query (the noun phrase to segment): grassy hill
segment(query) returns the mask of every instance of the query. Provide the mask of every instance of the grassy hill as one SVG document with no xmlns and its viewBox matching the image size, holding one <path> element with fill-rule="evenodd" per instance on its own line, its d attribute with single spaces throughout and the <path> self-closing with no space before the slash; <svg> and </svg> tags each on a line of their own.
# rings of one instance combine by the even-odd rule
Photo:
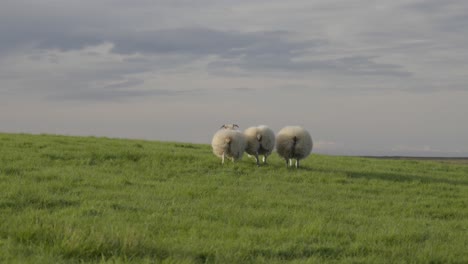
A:
<svg viewBox="0 0 468 264">
<path fill-rule="evenodd" d="M 451 164 L 434 161 L 394 160 L 313 155 L 303 161 L 301 169 L 288 169 L 275 153 L 269 160 L 269 165 L 258 167 L 246 155 L 240 163 L 227 163 L 223 167 L 207 145 L 84 137 L 12 134 L 0 134 L 0 263 L 297 263 L 468 263 L 468 166 L 464 164 Z"/>
</svg>

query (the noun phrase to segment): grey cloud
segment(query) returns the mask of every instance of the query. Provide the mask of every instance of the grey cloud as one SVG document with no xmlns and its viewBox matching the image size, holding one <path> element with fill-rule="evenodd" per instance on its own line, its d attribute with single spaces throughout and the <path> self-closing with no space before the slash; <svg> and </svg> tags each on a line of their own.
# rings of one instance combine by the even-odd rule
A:
<svg viewBox="0 0 468 264">
<path fill-rule="evenodd" d="M 123 54 L 142 53 L 174 53 L 203 55 L 212 54 L 225 54 L 233 50 L 250 46 L 259 41 L 271 40 L 277 41 L 281 38 L 270 32 L 260 32 L 246 33 L 241 31 L 215 30 L 204 27 L 196 27 L 188 28 L 184 26 L 177 28 L 162 29 L 157 26 L 147 28 L 144 18 L 149 19 L 150 17 L 140 14 L 144 11 L 159 12 L 160 6 L 166 7 L 175 5 L 169 1 L 160 1 L 148 6 L 150 2 L 146 1 L 138 1 L 131 4 L 108 2 L 106 4 L 112 4 L 110 8 L 103 3 L 85 2 L 79 4 L 75 2 L 60 2 L 52 3 L 21 1 L 0 3 L 0 34 L 2 38 L 0 45 L 0 52 L 23 47 L 32 47 L 38 49 L 78 50 L 84 47 L 109 42 L 115 45 L 114 52 Z M 174 4 L 179 8 L 183 8 L 187 4 L 183 1 Z M 110 12 L 103 13 L 98 10 L 109 9 Z M 204 1 L 203 4 L 208 4 L 212 1 Z M 119 22 L 125 20 L 125 25 Z M 184 6 L 180 6 L 182 2 Z"/>
<path fill-rule="evenodd" d="M 219 73 L 223 73 L 223 69 L 229 71 L 232 67 L 245 71 L 244 73 L 258 74 L 258 71 L 275 74 L 282 73 L 296 73 L 300 74 L 307 73 L 321 73 L 326 72 L 334 74 L 357 75 L 378 75 L 387 76 L 408 77 L 413 74 L 399 65 L 386 63 L 379 63 L 374 60 L 378 57 L 372 56 L 359 56 L 345 57 L 334 59 L 328 59 L 299 61 L 295 61 L 295 56 L 290 54 L 263 54 L 260 56 L 242 57 L 237 60 L 225 60 L 213 62 L 209 66 L 212 71 Z"/>
<path fill-rule="evenodd" d="M 158 13 L 159 8 L 176 7 L 180 10 L 186 8 L 194 8 L 194 5 L 187 5 L 187 1 L 158 1 L 150 5 L 151 1 L 139 1 L 128 4 L 122 2 L 87 3 L 80 4 L 76 2 L 62 3 L 44 3 L 19 0 L 0 4 L 0 34 L 2 38 L 0 45 L 0 52 L 23 47 L 48 50 L 55 49 L 65 51 L 82 49 L 87 46 L 96 45 L 107 42 L 114 44 L 113 52 L 121 54 L 178 54 L 196 56 L 216 55 L 224 57 L 237 56 L 274 52 L 281 53 L 307 49 L 316 44 L 315 41 L 298 42 L 290 40 L 287 31 L 259 31 L 253 32 L 238 30 L 218 30 L 202 26 L 196 27 L 184 26 L 176 28 L 146 27 L 141 11 L 149 11 Z M 111 3 L 110 12 L 103 13 L 98 11 L 108 8 Z M 212 4 L 213 1 L 203 1 L 202 5 Z M 118 23 L 125 20 L 125 24 Z"/>
<path fill-rule="evenodd" d="M 2 38 L 0 45 L 0 52 L 5 52 L 17 49 L 35 47 L 33 48 L 48 49 L 55 48 L 64 50 L 79 49 L 86 45 L 95 45 L 101 41 L 100 33 L 105 32 L 103 22 L 107 20 L 103 17 L 97 16 L 97 10 L 85 5 L 81 5 L 72 1 L 63 2 L 59 1 L 27 1 L 19 0 L 17 1 L 2 1 L 0 4 L 0 34 Z"/>
<path fill-rule="evenodd" d="M 65 51 L 82 49 L 87 46 L 91 46 L 100 44 L 106 41 L 105 35 L 101 31 L 84 30 L 80 29 L 78 25 L 71 25 L 68 23 L 61 21 L 54 21 L 44 18 L 45 22 L 34 24 L 34 21 L 29 21 L 29 23 L 17 23 L 13 22 L 9 23 L 1 23 L 4 25 L 0 27 L 0 33 L 5 41 L 0 42 L 0 52 L 6 52 L 17 49 L 26 48 L 30 48 L 46 50 L 55 49 Z"/>
<path fill-rule="evenodd" d="M 433 0 L 426 0 L 408 4 L 403 6 L 403 8 L 425 16 L 428 22 L 432 23 L 433 27 L 437 28 L 439 33 L 462 32 L 468 32 L 468 28 L 466 26 L 468 22 L 468 2 L 461 0 L 447 0 L 443 1 Z"/>
<path fill-rule="evenodd" d="M 325 59 L 298 60 L 305 54 L 310 55 L 319 54 L 319 48 L 328 45 L 328 41 L 322 38 L 295 39 L 298 35 L 286 30 L 252 31 L 230 30 L 222 30 L 203 27 L 191 27 L 171 28 L 152 30 L 140 30 L 136 22 L 126 27 L 116 27 L 105 20 L 117 21 L 116 13 L 104 14 L 99 18 L 96 11 L 89 8 L 79 8 L 80 14 L 74 14 L 67 5 L 62 4 L 57 12 L 65 12 L 60 15 L 54 13 L 46 7 L 40 6 L 39 11 L 50 16 L 43 16 L 33 13 L 31 17 L 24 17 L 18 18 L 12 15 L 0 18 L 0 33 L 7 41 L 0 43 L 0 51 L 14 47 L 29 46 L 44 50 L 55 49 L 65 51 L 82 49 L 87 46 L 97 45 L 103 43 L 113 43 L 112 52 L 123 55 L 137 54 L 152 55 L 178 55 L 177 60 L 165 61 L 169 66 L 176 67 L 203 57 L 213 56 L 217 59 L 207 67 L 213 73 L 227 73 L 228 69 L 233 67 L 240 70 L 239 74 L 278 72 L 291 73 L 301 73 L 313 71 L 321 72 L 326 71 L 342 74 L 385 75 L 402 77 L 411 75 L 400 66 L 376 62 L 374 58 L 370 57 L 355 56 L 324 60 Z M 149 1 L 138 1 L 126 16 L 134 18 L 135 12 L 139 8 L 148 7 Z M 117 6 L 118 10 L 132 7 L 122 2 L 118 2 Z M 149 67 L 145 70 L 152 70 L 150 64 L 160 64 L 162 61 L 142 62 Z M 173 5 L 167 1 L 157 2 L 167 7 Z M 187 1 L 175 3 L 176 7 Z M 91 14 L 84 14 L 87 9 Z"/>
<path fill-rule="evenodd" d="M 468 22 L 468 13 L 463 13 L 465 14 L 459 14 L 448 18 L 442 19 L 440 25 L 440 29 L 446 32 L 450 32 L 468 34 L 468 26 L 467 28 Z"/>
<path fill-rule="evenodd" d="M 101 88 L 106 90 L 110 89 L 115 90 L 113 89 L 118 89 L 132 87 L 139 85 L 144 84 L 144 81 L 139 79 L 126 79 L 128 80 L 124 80 L 124 81 L 106 85 Z"/>
<path fill-rule="evenodd" d="M 461 0 L 446 0 L 442 1 L 438 0 L 419 0 L 421 1 L 417 1 L 403 5 L 403 7 L 411 10 L 420 12 L 429 13 L 438 13 L 442 11 L 447 11 L 447 9 L 456 8 L 454 9 L 459 9 L 462 7 L 467 7 L 467 3 L 465 1 Z"/>
<path fill-rule="evenodd" d="M 353 56 L 351 57 L 347 57 L 341 58 L 331 62 L 332 65 L 335 65 L 338 70 L 344 73 L 354 74 L 369 75 L 385 75 L 401 77 L 407 77 L 411 76 L 411 73 L 405 70 L 402 66 L 394 64 L 386 63 L 379 63 L 374 61 L 379 57 L 373 56 Z"/>
<path fill-rule="evenodd" d="M 322 63 L 306 62 L 296 62 L 292 60 L 312 51 L 328 43 L 324 40 L 319 39 L 311 40 L 293 40 L 294 33 L 285 31 L 262 31 L 252 32 L 222 31 L 205 28 L 182 28 L 178 29 L 171 29 L 149 32 L 140 32 L 113 40 L 115 46 L 113 52 L 124 54 L 144 53 L 153 54 L 175 54 L 184 55 L 187 62 L 205 56 L 217 56 L 216 61 L 208 66 L 209 68 L 228 67 L 232 66 L 249 71 L 254 70 L 258 71 L 276 69 L 284 71 L 302 71 L 314 68 L 331 68 L 335 66 Z"/>
<path fill-rule="evenodd" d="M 111 42 L 114 46 L 112 52 L 123 55 L 138 54 L 152 54 L 157 55 L 164 54 L 185 56 L 186 62 L 205 56 L 213 55 L 226 59 L 246 58 L 247 60 L 254 61 L 264 65 L 286 63 L 296 56 L 326 43 L 322 40 L 296 41 L 291 40 L 292 33 L 285 31 L 260 31 L 254 32 L 224 31 L 207 28 L 181 28 L 144 31 L 121 30 L 110 32 L 105 32 L 98 30 L 83 30 L 71 25 L 48 27 L 50 21 L 43 27 L 32 26 L 17 27 L 12 30 L 0 29 L 0 31 L 8 41 L 0 43 L 0 50 L 7 50 L 14 47 L 28 46 L 45 50 L 56 49 L 64 51 L 73 50 L 79 50 L 85 47 Z"/>
<path fill-rule="evenodd" d="M 157 31 L 137 33 L 120 38 L 113 41 L 115 45 L 113 52 L 124 54 L 142 53 L 163 54 L 180 54 L 190 56 L 195 59 L 201 56 L 216 55 L 220 61 L 210 65 L 216 67 L 220 65 L 229 66 L 235 66 L 249 70 L 254 69 L 267 69 L 276 68 L 284 70 L 298 70 L 303 68 L 310 69 L 312 65 L 305 63 L 293 63 L 293 59 L 324 45 L 327 42 L 319 39 L 315 40 L 292 40 L 294 33 L 285 31 L 265 31 L 251 32 L 221 31 L 205 28 L 181 28 L 179 29 L 169 29 Z"/>
<path fill-rule="evenodd" d="M 213 30 L 205 28 L 182 28 L 178 29 L 165 29 L 163 30 L 123 34 L 122 36 L 118 36 L 111 40 L 115 46 L 113 51 L 117 53 L 129 54 L 134 53 L 167 53 L 190 54 L 204 55 L 217 54 L 223 54 L 237 48 L 241 48 L 250 45 L 254 39 L 245 34 L 234 32 L 226 32 Z"/>
<path fill-rule="evenodd" d="M 185 95 L 186 96 L 191 96 L 203 94 L 203 90 L 181 90 L 159 89 L 137 89 L 129 87 L 123 85 L 122 87 L 114 87 L 110 86 L 102 88 L 95 87 L 88 89 L 80 89 L 77 91 L 68 91 L 65 93 L 61 93 L 48 97 L 49 100 L 57 100 L 59 101 L 65 100 L 92 101 L 126 101 L 130 99 L 145 97 L 168 97 Z"/>
<path fill-rule="evenodd" d="M 238 87 L 230 89 L 231 91 L 243 93 L 247 93 L 252 92 L 257 90 L 256 88 L 248 87 Z"/>
<path fill-rule="evenodd" d="M 37 49 L 56 49 L 64 51 L 73 50 L 78 50 L 82 49 L 87 46 L 93 46 L 101 44 L 107 40 L 101 38 L 101 37 L 83 33 L 76 33 L 70 32 L 60 33 L 50 32 L 49 35 L 38 37 L 36 44 Z"/>
<path fill-rule="evenodd" d="M 77 97 L 80 91 L 103 98 L 99 93 L 114 92 L 116 97 L 144 96 L 146 92 L 95 86 L 89 83 L 106 83 L 120 80 L 123 87 L 128 76 L 168 69 L 178 69 L 199 59 L 210 61 L 206 67 L 210 74 L 250 77 L 257 76 L 308 76 L 326 76 L 332 78 L 341 75 L 363 77 L 411 78 L 419 73 L 410 72 L 416 68 L 405 67 L 406 62 L 398 59 L 386 60 L 386 56 L 395 52 L 408 57 L 414 56 L 412 51 L 420 49 L 421 42 L 409 42 L 405 40 L 426 41 L 423 45 L 426 49 L 434 44 L 425 37 L 438 38 L 442 26 L 464 30 L 462 26 L 468 17 L 454 7 L 465 10 L 467 5 L 458 1 L 423 1 L 401 6 L 402 9 L 412 11 L 404 14 L 408 19 L 414 11 L 434 15 L 441 9 L 448 11 L 437 16 L 441 21 L 437 33 L 429 30 L 414 34 L 414 30 L 407 30 L 398 23 L 389 25 L 384 22 L 382 27 L 365 23 L 354 39 L 345 44 L 351 49 L 336 50 L 332 38 L 326 39 L 327 34 L 307 36 L 308 28 L 298 28 L 297 33 L 290 30 L 275 30 L 283 25 L 272 25 L 270 30 L 252 31 L 248 23 L 240 23 L 235 31 L 215 24 L 210 28 L 202 23 L 161 29 L 175 23 L 158 24 L 146 23 L 163 8 L 189 15 L 188 10 L 214 4 L 224 6 L 230 1 L 206 0 L 196 5 L 188 1 L 150 1 L 142 0 L 130 3 L 125 1 L 105 1 L 101 2 L 79 1 L 66 3 L 58 1 L 32 5 L 33 11 L 26 11 L 33 1 L 17 1 L 0 4 L 0 52 L 25 47 L 37 49 L 41 52 L 54 49 L 64 51 L 81 50 L 85 47 L 106 43 L 114 44 L 111 52 L 121 57 L 121 63 L 108 62 L 94 65 L 88 69 L 70 69 L 62 73 L 64 80 L 45 80 L 43 84 L 45 90 L 59 90 Z M 320 10 L 330 15 L 361 9 L 359 4 L 330 3 L 325 1 L 317 6 L 332 7 Z M 203 20 L 193 13 L 194 21 Z M 249 8 L 249 3 L 238 4 L 243 7 Z M 315 32 L 319 32 L 322 24 L 318 24 Z M 195 67 L 205 67 L 204 61 Z M 330 24 L 339 25 L 340 21 L 334 21 Z M 323 50 L 327 50 L 328 55 L 322 56 Z M 357 20 L 362 21 L 366 19 L 355 16 Z M 58 62 L 60 58 L 49 58 Z M 30 83 L 36 83 L 33 77 Z M 107 7 L 109 12 L 102 12 Z"/>
</svg>

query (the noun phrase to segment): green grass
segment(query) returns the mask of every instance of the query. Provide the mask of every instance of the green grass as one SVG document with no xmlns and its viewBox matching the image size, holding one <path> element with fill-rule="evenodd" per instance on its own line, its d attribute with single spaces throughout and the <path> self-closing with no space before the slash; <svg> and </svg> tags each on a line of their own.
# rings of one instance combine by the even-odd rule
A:
<svg viewBox="0 0 468 264">
<path fill-rule="evenodd" d="M 275 153 L 268 166 L 257 167 L 246 155 L 241 162 L 221 165 L 208 145 L 85 137 L 71 137 L 46 135 L 0 134 L 0 263 L 468 263 L 468 166 L 464 164 L 448 164 L 435 161 L 391 160 L 313 155 L 303 161 L 301 169 L 288 169 Z"/>
</svg>

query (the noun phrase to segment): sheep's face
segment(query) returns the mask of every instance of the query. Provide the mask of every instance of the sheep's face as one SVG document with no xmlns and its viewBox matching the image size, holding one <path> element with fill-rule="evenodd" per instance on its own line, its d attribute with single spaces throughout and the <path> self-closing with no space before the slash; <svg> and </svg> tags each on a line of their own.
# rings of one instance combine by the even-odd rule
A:
<svg viewBox="0 0 468 264">
<path fill-rule="evenodd" d="M 235 130 L 240 127 L 236 124 L 225 124 L 220 127 L 223 129 Z"/>
</svg>

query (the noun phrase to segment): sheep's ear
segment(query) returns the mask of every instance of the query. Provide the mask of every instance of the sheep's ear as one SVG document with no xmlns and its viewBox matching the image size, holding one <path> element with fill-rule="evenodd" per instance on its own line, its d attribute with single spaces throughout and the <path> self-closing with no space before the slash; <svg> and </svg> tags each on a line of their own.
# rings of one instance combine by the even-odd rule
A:
<svg viewBox="0 0 468 264">
<path fill-rule="evenodd" d="M 236 124 L 233 124 L 233 128 L 238 128 L 240 127 Z"/>
<path fill-rule="evenodd" d="M 226 128 L 226 125 L 224 124 L 219 128 Z"/>
</svg>

